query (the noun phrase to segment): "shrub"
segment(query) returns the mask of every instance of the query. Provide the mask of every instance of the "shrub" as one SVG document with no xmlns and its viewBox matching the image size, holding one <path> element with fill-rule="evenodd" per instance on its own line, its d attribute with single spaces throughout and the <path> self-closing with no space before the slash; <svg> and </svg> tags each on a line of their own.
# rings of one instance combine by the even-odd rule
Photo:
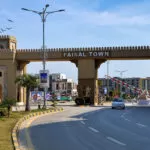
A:
<svg viewBox="0 0 150 150">
<path fill-rule="evenodd" d="M 85 102 L 84 98 L 79 97 L 78 96 L 75 100 L 76 105 L 84 105 L 85 103 Z"/>
<path fill-rule="evenodd" d="M 2 102 L 1 106 L 4 107 L 12 106 L 15 105 L 17 101 L 15 100 L 17 99 L 11 98 L 5 98 Z"/>
<path fill-rule="evenodd" d="M 56 107 L 57 103 L 56 100 L 52 100 L 53 104 L 50 106 Z"/>
<path fill-rule="evenodd" d="M 5 98 L 2 102 L 1 107 L 6 108 L 7 108 L 7 112 L 9 118 L 10 115 L 11 107 L 16 104 L 16 99 L 12 98 Z"/>
<path fill-rule="evenodd" d="M 91 98 L 89 97 L 84 97 L 84 103 L 85 105 L 88 104 L 86 105 L 91 104 Z"/>
<path fill-rule="evenodd" d="M 7 114 L 7 108 L 5 107 L 1 107 L 0 110 L 0 116 L 6 116 Z"/>
<path fill-rule="evenodd" d="M 111 98 L 108 96 L 106 96 L 106 101 L 111 101 Z"/>
</svg>

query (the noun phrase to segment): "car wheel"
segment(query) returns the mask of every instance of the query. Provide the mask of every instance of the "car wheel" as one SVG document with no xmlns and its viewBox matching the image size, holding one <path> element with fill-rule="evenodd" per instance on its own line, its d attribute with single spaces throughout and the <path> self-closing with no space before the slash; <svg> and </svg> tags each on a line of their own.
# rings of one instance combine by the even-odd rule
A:
<svg viewBox="0 0 150 150">
<path fill-rule="evenodd" d="M 114 109 L 114 107 L 111 108 Z"/>
</svg>

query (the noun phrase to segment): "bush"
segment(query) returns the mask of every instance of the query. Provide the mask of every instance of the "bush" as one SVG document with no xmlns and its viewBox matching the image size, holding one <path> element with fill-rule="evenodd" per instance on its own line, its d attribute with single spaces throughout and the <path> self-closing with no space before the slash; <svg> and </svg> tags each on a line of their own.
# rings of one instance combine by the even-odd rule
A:
<svg viewBox="0 0 150 150">
<path fill-rule="evenodd" d="M 0 110 L 0 116 L 7 116 L 7 108 L 5 107 L 1 107 Z"/>
<path fill-rule="evenodd" d="M 11 98 L 5 98 L 2 102 L 1 106 L 4 107 L 12 106 L 15 105 L 17 101 L 15 100 L 17 99 Z"/>
<path fill-rule="evenodd" d="M 91 104 L 91 98 L 90 97 L 86 97 L 80 98 L 82 97 L 77 97 L 75 100 L 76 105 L 87 105 Z"/>
<path fill-rule="evenodd" d="M 106 97 L 106 101 L 111 101 L 111 97 L 107 96 Z"/>
<path fill-rule="evenodd" d="M 85 100 L 83 98 L 77 97 L 75 100 L 76 105 L 84 105 L 85 101 L 84 103 Z"/>
<path fill-rule="evenodd" d="M 8 116 L 9 118 L 10 115 L 11 107 L 16 104 L 16 99 L 10 98 L 6 98 L 2 101 L 2 105 L 1 103 L 0 107 L 3 108 L 1 107 L 6 108 Z"/>
<path fill-rule="evenodd" d="M 50 106 L 56 107 L 57 103 L 56 100 L 52 100 L 53 104 Z"/>
<path fill-rule="evenodd" d="M 84 97 L 84 103 L 85 105 L 88 104 L 86 105 L 91 104 L 91 98 L 89 97 Z"/>
</svg>

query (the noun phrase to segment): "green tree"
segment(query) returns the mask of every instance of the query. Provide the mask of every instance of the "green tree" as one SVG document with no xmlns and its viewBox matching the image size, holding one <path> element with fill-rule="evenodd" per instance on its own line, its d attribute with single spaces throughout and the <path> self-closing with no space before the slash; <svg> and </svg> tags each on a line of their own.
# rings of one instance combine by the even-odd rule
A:
<svg viewBox="0 0 150 150">
<path fill-rule="evenodd" d="M 34 88 L 38 86 L 39 85 L 39 81 L 37 76 L 32 75 L 28 74 L 23 74 L 25 75 L 21 75 L 16 78 L 15 83 L 19 84 L 18 85 L 26 88 L 26 93 L 27 91 L 26 96 L 26 104 L 25 111 L 29 111 L 30 109 L 29 100 L 30 92 L 31 88 Z"/>
</svg>

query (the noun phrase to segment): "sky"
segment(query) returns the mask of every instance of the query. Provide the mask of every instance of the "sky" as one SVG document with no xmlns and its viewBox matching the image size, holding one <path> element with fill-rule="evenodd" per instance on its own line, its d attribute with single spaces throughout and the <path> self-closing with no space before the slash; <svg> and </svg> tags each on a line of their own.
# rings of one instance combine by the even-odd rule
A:
<svg viewBox="0 0 150 150">
<path fill-rule="evenodd" d="M 25 8 L 34 10 L 38 11 L 42 11 L 46 4 L 50 5 L 46 11 L 51 11 L 61 9 L 65 9 L 65 12 L 61 12 L 48 15 L 46 21 L 45 38 L 46 36 L 46 48 L 59 48 L 86 47 L 119 46 L 140 46 L 144 45 L 146 46 L 150 44 L 150 0 L 78 0 L 27 0 L 23 1 L 19 0 L 1 0 L 0 11 L 0 28 L 12 27 L 12 29 L 2 34 L 14 36 L 17 38 L 17 49 L 42 48 L 42 24 L 40 16 L 31 12 L 21 10 L 21 8 Z M 123 77 L 150 77 L 150 70 L 149 68 L 150 60 L 132 60 L 130 61 L 119 60 L 115 61 L 109 61 L 109 63 L 106 62 L 101 65 L 98 71 L 98 78 L 104 78 L 107 73 L 107 66 L 109 69 L 109 75 L 113 77 L 114 76 L 120 76 L 120 73 L 116 71 L 126 71 L 123 73 Z M 73 78 L 77 83 L 78 75 L 78 70 L 74 64 L 70 62 L 46 62 L 46 68 L 52 73 L 61 73 L 66 74 L 68 78 Z M 42 62 L 38 62 L 34 63 L 28 64 L 27 69 L 28 73 L 38 73 L 42 68 Z M 13 20 L 13 22 L 9 22 L 7 19 Z"/>
</svg>

